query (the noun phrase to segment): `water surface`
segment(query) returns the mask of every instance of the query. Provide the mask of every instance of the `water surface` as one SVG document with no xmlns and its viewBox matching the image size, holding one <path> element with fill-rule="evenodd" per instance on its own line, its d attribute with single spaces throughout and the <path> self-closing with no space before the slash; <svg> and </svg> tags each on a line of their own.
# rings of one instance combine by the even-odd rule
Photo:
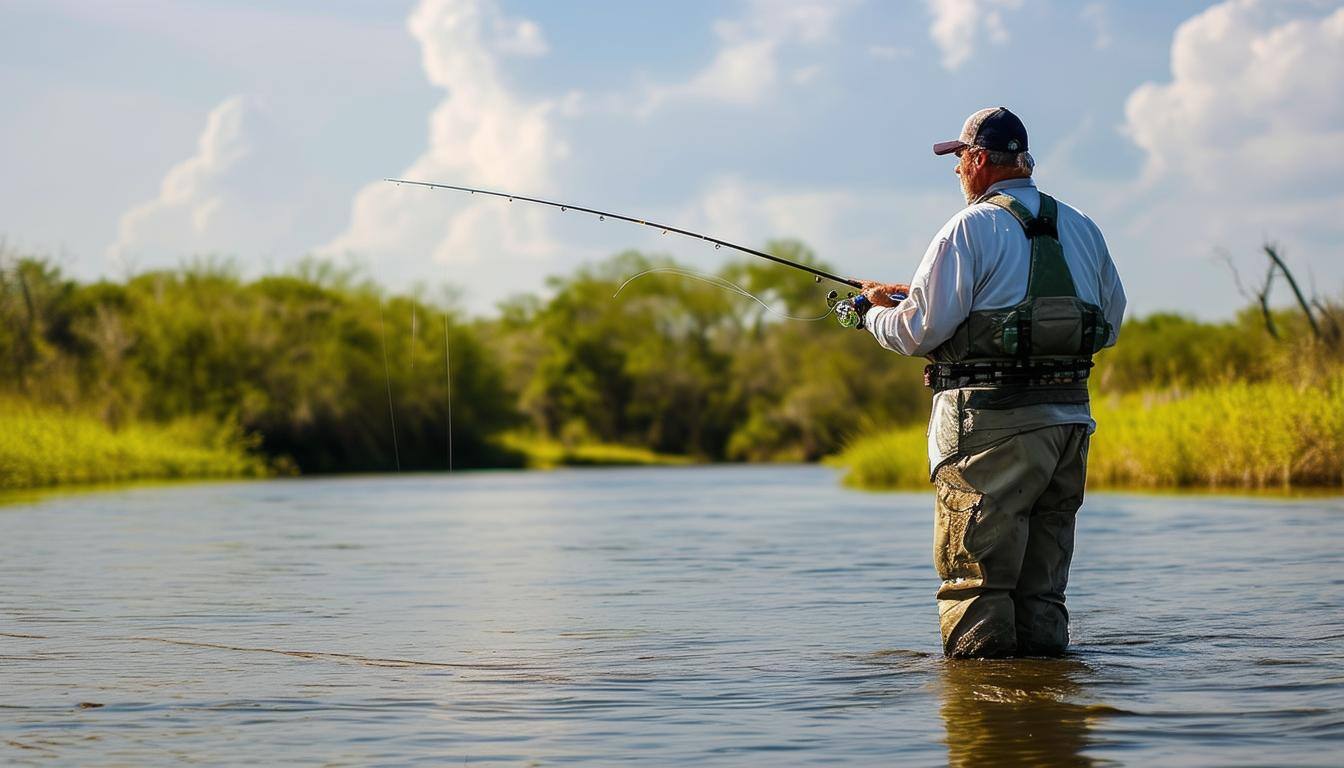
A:
<svg viewBox="0 0 1344 768">
<path fill-rule="evenodd" d="M 125 489 L 0 506 L 0 762 L 16 764 L 563 764 L 734 765 L 1265 764 L 1340 765 L 1344 758 L 1344 500 L 1091 495 L 1083 509 L 1069 599 L 1075 651 L 1063 661 L 948 662 L 939 658 L 931 551 L 931 495 L 843 491 L 824 467 L 669 468 L 298 480 Z"/>
</svg>

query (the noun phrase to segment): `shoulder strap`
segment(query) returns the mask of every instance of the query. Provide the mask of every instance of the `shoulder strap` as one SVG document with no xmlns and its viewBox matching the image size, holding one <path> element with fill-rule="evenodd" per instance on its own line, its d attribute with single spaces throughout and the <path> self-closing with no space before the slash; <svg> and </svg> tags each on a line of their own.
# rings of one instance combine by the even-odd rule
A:
<svg viewBox="0 0 1344 768">
<path fill-rule="evenodd" d="M 1005 193 L 999 192 L 981 201 L 995 205 L 1008 211 L 1016 218 L 1025 230 L 1029 227 L 1034 218 L 1029 209 L 1014 197 Z"/>
<path fill-rule="evenodd" d="M 1050 296 L 1078 296 L 1058 238 L 1057 221 L 1058 206 L 1055 200 L 1044 193 L 1040 193 L 1040 208 L 1037 216 L 1032 216 L 1029 210 L 1013 196 L 1000 192 L 982 201 L 1006 209 L 1018 220 L 1031 244 L 1031 260 L 1029 282 L 1027 292 L 1027 299 Z"/>
</svg>

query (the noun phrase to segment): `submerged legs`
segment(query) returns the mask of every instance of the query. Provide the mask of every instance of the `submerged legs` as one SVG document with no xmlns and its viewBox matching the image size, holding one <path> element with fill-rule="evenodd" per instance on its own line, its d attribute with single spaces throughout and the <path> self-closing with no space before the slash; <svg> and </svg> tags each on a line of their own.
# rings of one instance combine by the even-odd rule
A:
<svg viewBox="0 0 1344 768">
<path fill-rule="evenodd" d="M 936 487 L 934 561 L 942 583 L 937 594 L 944 653 L 951 657 L 988 657 L 1062 654 L 1068 644 L 1068 615 L 1063 601 L 1071 559 L 1076 512 L 1082 502 L 1088 437 L 1086 425 L 1060 425 L 1015 435 L 980 452 L 966 455 L 940 468 L 935 478 Z"/>
</svg>

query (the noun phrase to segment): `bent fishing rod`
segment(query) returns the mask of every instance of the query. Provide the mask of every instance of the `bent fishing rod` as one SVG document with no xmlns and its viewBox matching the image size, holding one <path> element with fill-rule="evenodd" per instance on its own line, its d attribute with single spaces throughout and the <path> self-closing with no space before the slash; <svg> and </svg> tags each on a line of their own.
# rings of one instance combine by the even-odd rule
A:
<svg viewBox="0 0 1344 768">
<path fill-rule="evenodd" d="M 517 200 L 559 208 L 562 212 L 573 210 L 596 215 L 602 220 L 610 218 L 662 230 L 663 234 L 670 232 L 712 243 L 718 248 L 725 247 L 812 274 L 819 280 L 823 278 L 860 290 L 864 287 L 860 281 L 844 277 L 794 261 L 707 235 L 647 220 L 582 206 L 496 191 L 453 185 L 393 178 L 385 178 L 388 182 L 413 185 L 434 189 L 447 189 L 474 194 L 478 193 L 507 199 L 511 202 Z"/>
</svg>

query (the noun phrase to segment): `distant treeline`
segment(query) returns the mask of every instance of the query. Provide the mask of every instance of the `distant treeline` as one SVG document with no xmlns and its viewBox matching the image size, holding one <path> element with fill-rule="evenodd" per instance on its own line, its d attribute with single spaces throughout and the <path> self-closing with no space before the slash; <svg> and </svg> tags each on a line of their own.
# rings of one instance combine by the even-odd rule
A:
<svg viewBox="0 0 1344 768">
<path fill-rule="evenodd" d="M 843 330 L 826 317 L 809 323 L 773 315 L 822 316 L 824 290 L 805 275 L 764 263 L 731 263 L 716 274 L 758 295 L 771 309 L 716 286 L 660 269 L 688 269 L 666 258 L 627 252 L 550 281 L 546 297 L 520 296 L 503 303 L 497 320 L 467 319 L 451 300 L 387 294 L 355 271 L 312 260 L 290 273 L 246 280 L 226 262 L 202 261 L 179 269 L 145 272 L 121 281 L 77 282 L 43 259 L 0 255 L 0 395 L 27 408 L 75 416 L 104 426 L 111 437 L 134 427 L 171 427 L 166 434 L 200 433 L 199 448 L 235 447 L 277 471 L 315 472 L 444 469 L 448 462 L 450 404 L 453 460 L 456 467 L 515 466 L 526 463 L 529 442 L 545 445 L 552 455 L 628 455 L 579 450 L 584 446 L 617 445 L 704 461 L 814 460 L 835 453 L 857 436 L 919 426 L 927 419 L 929 396 L 921 381 L 922 362 L 882 351 L 866 334 Z M 1340 367 L 1338 349 L 1313 340 L 1293 313 L 1278 313 L 1272 339 L 1260 314 L 1250 311 L 1227 323 L 1205 323 L 1169 314 L 1126 323 L 1120 347 L 1100 355 L 1094 384 L 1099 393 L 1178 392 L 1233 382 L 1275 382 L 1308 385 Z M 0 441 L 0 472 L 44 457 Z M 825 267 L 803 245 L 788 240 L 769 244 L 773 253 Z"/>
</svg>

